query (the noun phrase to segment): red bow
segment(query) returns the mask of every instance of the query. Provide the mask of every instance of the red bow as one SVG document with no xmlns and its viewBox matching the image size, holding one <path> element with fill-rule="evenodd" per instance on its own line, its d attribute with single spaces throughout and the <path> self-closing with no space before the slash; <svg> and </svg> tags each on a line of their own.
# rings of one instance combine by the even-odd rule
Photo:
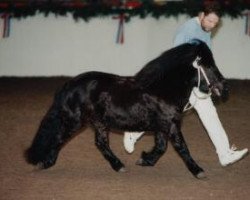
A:
<svg viewBox="0 0 250 200">
<path fill-rule="evenodd" d="M 4 25 L 3 26 L 3 32 L 2 37 L 5 38 L 9 37 L 10 33 L 10 23 L 11 15 L 9 13 L 5 13 L 1 15 L 1 18 L 3 18 Z"/>
<path fill-rule="evenodd" d="M 119 24 L 117 33 L 116 42 L 122 44 L 124 43 L 124 28 L 125 14 L 123 13 L 118 16 L 112 18 L 115 19 L 119 19 Z"/>
<path fill-rule="evenodd" d="M 250 10 L 246 10 L 248 11 L 243 12 L 243 14 L 246 18 L 245 29 L 245 34 L 249 36 L 250 36 Z"/>
</svg>

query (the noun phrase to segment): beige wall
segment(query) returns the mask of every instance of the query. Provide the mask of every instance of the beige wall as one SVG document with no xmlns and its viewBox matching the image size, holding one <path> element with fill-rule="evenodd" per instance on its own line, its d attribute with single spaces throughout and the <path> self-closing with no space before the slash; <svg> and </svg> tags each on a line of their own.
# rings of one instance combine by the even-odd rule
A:
<svg viewBox="0 0 250 200">
<path fill-rule="evenodd" d="M 144 64 L 172 46 L 172 42 L 174 34 L 178 26 L 187 19 L 184 15 L 178 18 L 162 18 L 158 20 L 151 18 L 144 19 L 132 18 L 130 22 L 125 25 L 125 44 L 119 45 L 115 43 L 116 33 L 118 26 L 118 21 L 111 18 L 95 18 L 86 23 L 82 20 L 75 22 L 71 16 L 67 17 L 55 17 L 53 14 L 46 18 L 42 14 L 37 16 L 19 20 L 15 19 L 12 20 L 11 31 L 10 37 L 6 39 L 0 39 L 0 76 L 55 76 L 64 75 L 69 76 L 76 75 L 83 72 L 93 70 L 115 73 L 122 75 L 131 75 L 137 72 Z M 245 22 L 243 18 L 235 20 L 228 18 L 223 18 L 223 25 L 219 30 L 213 40 L 213 47 L 214 55 L 218 65 L 222 72 L 227 78 L 250 79 L 250 37 L 243 34 L 244 30 Z"/>
</svg>

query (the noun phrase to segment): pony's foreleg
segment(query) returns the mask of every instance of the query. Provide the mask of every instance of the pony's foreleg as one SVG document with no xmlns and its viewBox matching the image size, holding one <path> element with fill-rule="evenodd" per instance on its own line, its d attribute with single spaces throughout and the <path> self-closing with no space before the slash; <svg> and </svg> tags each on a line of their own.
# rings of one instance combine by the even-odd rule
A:
<svg viewBox="0 0 250 200">
<path fill-rule="evenodd" d="M 30 148 L 26 152 L 26 158 L 29 163 L 34 165 L 38 165 L 42 168 L 46 169 L 54 165 L 57 159 L 59 151 L 66 142 L 71 137 L 73 132 L 81 127 L 80 119 L 73 117 L 69 117 L 68 113 L 57 108 L 52 106 L 52 107 L 42 121 L 38 131 L 36 135 Z"/>
<path fill-rule="evenodd" d="M 141 158 L 136 162 L 137 165 L 146 166 L 154 166 L 155 164 L 165 152 L 167 148 L 167 140 L 168 142 L 167 134 L 164 132 L 159 132 L 155 133 L 155 145 L 151 151 L 149 152 L 142 152 Z"/>
<path fill-rule="evenodd" d="M 193 159 L 191 156 L 187 146 L 183 137 L 181 131 L 176 131 L 178 132 L 171 133 L 170 138 L 174 148 L 181 157 L 185 163 L 191 173 L 197 178 L 201 179 L 206 177 L 203 169 L 200 167 L 198 165 Z"/>
<path fill-rule="evenodd" d="M 108 160 L 112 168 L 116 171 L 123 172 L 125 171 L 125 167 L 123 163 L 116 157 L 110 148 L 109 143 L 109 139 L 108 132 L 105 128 L 105 127 L 99 124 L 100 125 L 96 125 L 95 123 L 95 143 L 97 147 L 105 158 L 107 160 Z"/>
</svg>

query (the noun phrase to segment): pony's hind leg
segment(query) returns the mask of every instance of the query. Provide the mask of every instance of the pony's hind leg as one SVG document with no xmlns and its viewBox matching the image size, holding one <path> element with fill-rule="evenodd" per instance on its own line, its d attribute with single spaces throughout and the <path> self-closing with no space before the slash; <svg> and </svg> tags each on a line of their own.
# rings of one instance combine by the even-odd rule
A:
<svg viewBox="0 0 250 200">
<path fill-rule="evenodd" d="M 151 151 L 149 152 L 142 152 L 141 158 L 136 162 L 137 165 L 146 166 L 154 166 L 155 164 L 165 152 L 167 148 L 167 140 L 168 142 L 167 134 L 164 132 L 159 132 L 155 133 L 155 145 Z"/>
<path fill-rule="evenodd" d="M 108 160 L 111 166 L 115 171 L 124 172 L 126 171 L 125 168 L 124 164 L 116 157 L 110 148 L 109 143 L 109 134 L 107 130 L 102 124 L 97 123 L 96 122 L 94 126 L 95 130 L 95 143 L 97 147 L 100 151 L 106 160 Z"/>
<path fill-rule="evenodd" d="M 201 179 L 206 177 L 203 169 L 200 167 L 198 165 L 193 159 L 191 156 L 184 139 L 182 135 L 181 131 L 176 131 L 178 132 L 171 133 L 170 138 L 174 148 L 181 157 L 185 163 L 191 173 L 197 178 Z"/>
</svg>

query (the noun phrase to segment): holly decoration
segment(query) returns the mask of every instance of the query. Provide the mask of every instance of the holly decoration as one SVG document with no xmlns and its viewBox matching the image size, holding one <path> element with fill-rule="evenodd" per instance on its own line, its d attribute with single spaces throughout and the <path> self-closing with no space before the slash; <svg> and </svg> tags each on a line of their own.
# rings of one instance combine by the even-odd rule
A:
<svg viewBox="0 0 250 200">
<path fill-rule="evenodd" d="M 212 0 L 181 0 L 177 1 L 169 0 L 98 0 L 0 0 L 0 13 L 9 13 L 13 17 L 19 18 L 33 16 L 38 13 L 42 13 L 46 16 L 51 13 L 64 16 L 68 13 L 71 13 L 75 19 L 81 19 L 88 20 L 94 17 L 115 16 L 122 14 L 126 14 L 126 22 L 132 17 L 137 16 L 143 18 L 150 16 L 157 18 L 162 16 L 167 17 L 174 16 L 176 17 L 181 14 L 186 14 L 192 16 L 196 15 L 203 3 L 209 2 Z M 221 4 L 223 9 L 222 10 L 223 14 L 235 18 L 241 16 L 243 10 L 250 9 L 250 0 L 218 0 Z"/>
</svg>

